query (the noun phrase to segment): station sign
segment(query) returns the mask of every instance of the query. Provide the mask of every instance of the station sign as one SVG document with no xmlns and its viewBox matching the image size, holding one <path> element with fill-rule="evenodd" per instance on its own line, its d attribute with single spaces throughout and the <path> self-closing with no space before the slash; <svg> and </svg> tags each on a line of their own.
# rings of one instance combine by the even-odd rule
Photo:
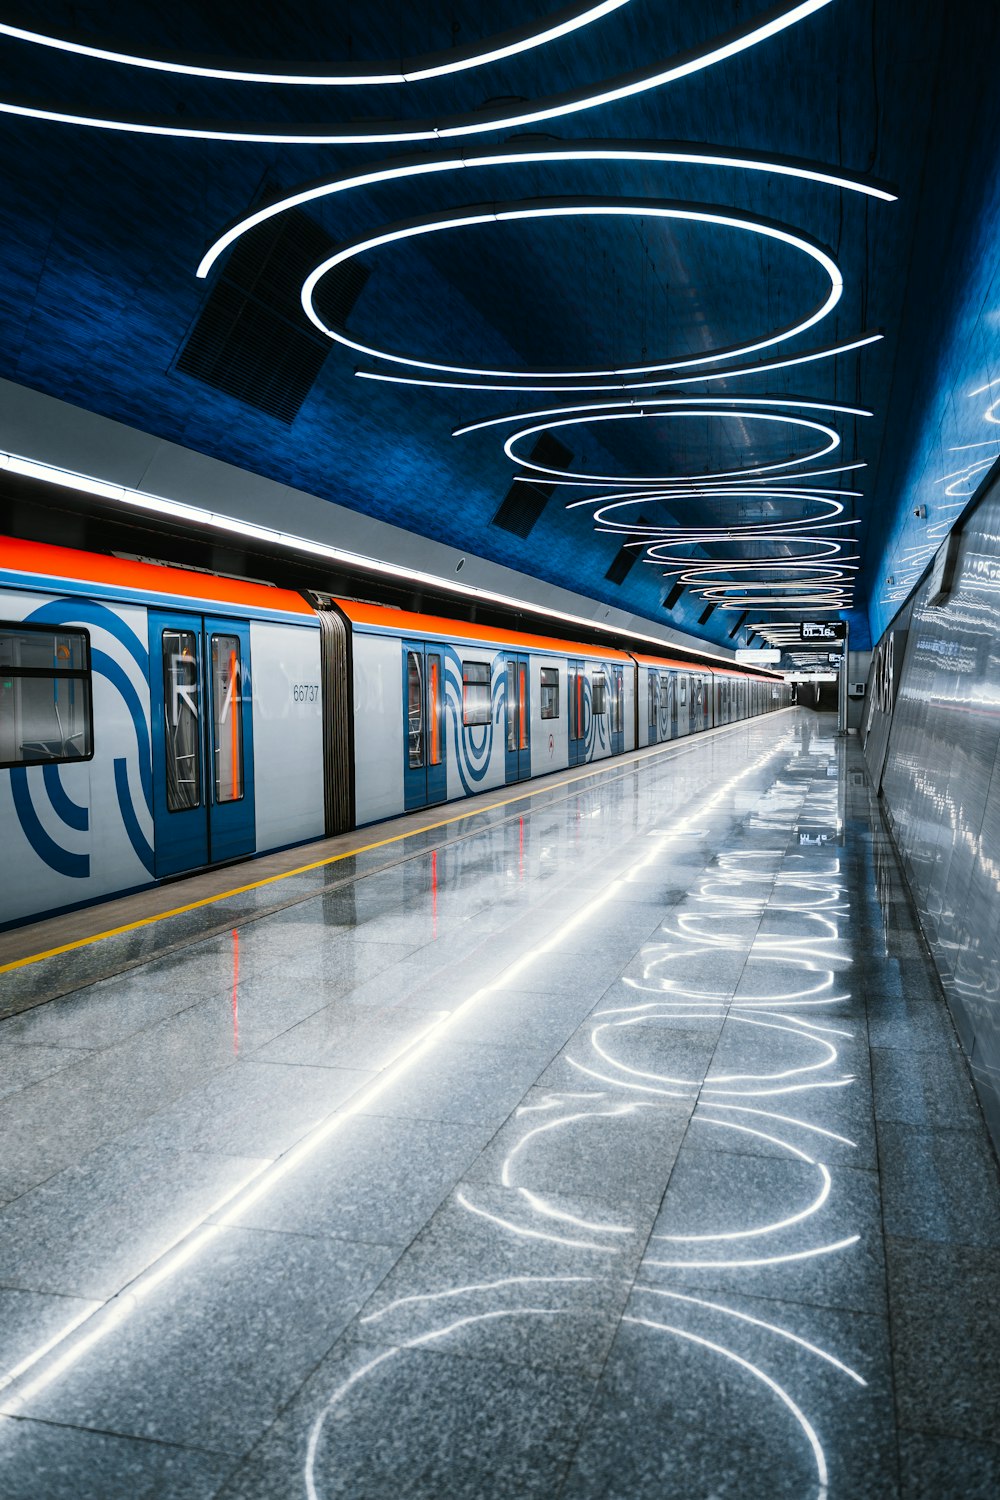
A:
<svg viewBox="0 0 1000 1500">
<path fill-rule="evenodd" d="M 846 641 L 846 621 L 810 621 L 800 623 L 800 640 L 821 642 L 830 641 Z"/>
<path fill-rule="evenodd" d="M 742 648 L 735 651 L 735 659 L 738 664 L 753 665 L 760 665 L 777 664 L 781 658 L 781 650 L 773 648 L 747 649 Z"/>
</svg>

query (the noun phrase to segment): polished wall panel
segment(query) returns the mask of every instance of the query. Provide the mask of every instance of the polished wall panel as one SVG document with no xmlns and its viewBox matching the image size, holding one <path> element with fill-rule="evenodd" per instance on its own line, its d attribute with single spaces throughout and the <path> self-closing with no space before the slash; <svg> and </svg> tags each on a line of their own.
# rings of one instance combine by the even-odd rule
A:
<svg viewBox="0 0 1000 1500">
<path fill-rule="evenodd" d="M 876 783 L 880 769 L 884 804 L 904 866 L 995 1139 L 1000 1145 L 1000 487 L 998 483 L 964 525 L 952 593 L 938 606 L 930 605 L 932 578 L 923 581 L 912 602 L 904 652 L 895 654 L 893 683 L 882 683 L 879 707 L 878 651 L 869 685 L 871 714 L 866 722 L 865 753 Z"/>
</svg>

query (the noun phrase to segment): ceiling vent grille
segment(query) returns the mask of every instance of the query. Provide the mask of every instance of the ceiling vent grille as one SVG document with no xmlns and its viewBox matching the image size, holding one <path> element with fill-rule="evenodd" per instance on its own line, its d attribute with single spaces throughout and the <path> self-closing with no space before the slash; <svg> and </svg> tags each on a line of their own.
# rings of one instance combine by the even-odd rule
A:
<svg viewBox="0 0 1000 1500">
<path fill-rule="evenodd" d="M 735 625 L 729 633 L 729 639 L 734 639 L 737 635 L 745 623 L 748 617 L 748 612 L 744 611 L 738 618 Z"/>
<path fill-rule="evenodd" d="M 251 230 L 237 242 L 209 292 L 176 361 L 174 368 L 289 425 L 294 421 L 333 346 L 305 317 L 299 298 L 302 281 L 329 252 L 334 241 L 302 210 L 291 210 Z M 334 269 L 321 282 L 316 299 L 317 311 L 328 322 L 344 325 L 371 273 L 353 261 Z"/>
<path fill-rule="evenodd" d="M 538 480 L 515 479 L 492 519 L 491 524 L 522 538 L 527 538 L 542 514 L 556 486 L 540 477 Z M 530 460 L 549 468 L 565 469 L 573 458 L 572 452 L 549 434 L 542 434 L 530 453 Z"/>
<path fill-rule="evenodd" d="M 675 583 L 666 596 L 663 602 L 663 609 L 666 611 L 672 611 L 680 599 L 684 591 L 684 586 L 679 583 Z"/>
<path fill-rule="evenodd" d="M 699 617 L 698 622 L 699 625 L 705 625 L 714 611 L 716 606 L 713 604 L 709 604 L 703 611 Z"/>
<path fill-rule="evenodd" d="M 641 555 L 641 550 L 647 539 L 644 533 L 635 533 L 628 536 L 605 573 L 605 579 L 615 585 L 621 585 L 629 574 Z M 648 523 L 641 514 L 638 519 L 638 524 L 645 527 Z"/>
</svg>

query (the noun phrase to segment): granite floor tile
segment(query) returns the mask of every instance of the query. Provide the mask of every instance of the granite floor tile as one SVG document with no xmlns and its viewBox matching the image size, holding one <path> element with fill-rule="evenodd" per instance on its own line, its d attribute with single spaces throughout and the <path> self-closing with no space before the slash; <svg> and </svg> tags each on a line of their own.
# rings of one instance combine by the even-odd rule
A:
<svg viewBox="0 0 1000 1500">
<path fill-rule="evenodd" d="M 390 1495 L 419 1500 L 550 1500 L 558 1491 L 594 1386 L 588 1378 L 533 1367 L 454 1358 L 418 1346 L 399 1348 L 351 1343 L 332 1352 L 298 1399 L 220 1492 L 219 1500 L 268 1500 L 297 1493 L 305 1480 L 329 1500 L 373 1500 Z"/>
<path fill-rule="evenodd" d="M 580 1264 L 565 1262 L 548 1274 L 523 1271 L 515 1275 L 496 1275 L 488 1265 L 478 1270 L 474 1262 L 452 1258 L 443 1264 L 418 1249 L 416 1254 L 404 1256 L 363 1309 L 349 1331 L 357 1338 L 401 1346 L 414 1343 L 435 1353 L 493 1364 L 505 1362 L 514 1367 L 548 1368 L 591 1378 L 599 1376 L 629 1295 L 631 1278 L 617 1265 L 606 1275 L 588 1274 L 581 1255 Z"/>
<path fill-rule="evenodd" d="M 196 1222 L 210 1213 L 262 1168 L 262 1161 L 235 1156 L 163 1151 L 142 1147 L 111 1144 L 98 1149 L 0 1210 L 0 1284 L 10 1287 L 87 1298 L 107 1298 L 156 1259 Z"/>
<path fill-rule="evenodd" d="M 880 995 L 869 990 L 866 994 L 869 1035 L 872 1047 L 880 1049 L 903 1049 L 944 1054 L 956 1052 L 958 1045 L 953 1023 L 945 1005 L 938 999 L 911 998 L 898 995 Z"/>
<path fill-rule="evenodd" d="M 624 979 L 609 987 L 588 1017 L 596 1024 L 638 1014 L 645 1010 L 655 1014 L 658 1028 L 697 1032 L 716 1037 L 721 1031 L 729 1004 L 728 997 L 701 1001 L 681 991 L 646 990 L 637 979 Z"/>
<path fill-rule="evenodd" d="M 1000 1428 L 1000 1304 L 996 1295 L 1000 1280 L 1000 1251 L 886 1237 L 886 1255 L 899 1422 L 902 1428 L 932 1436 L 993 1443 Z"/>
<path fill-rule="evenodd" d="M 878 1123 L 878 1149 L 886 1233 L 897 1237 L 971 1246 L 1000 1247 L 1000 1187 L 996 1158 L 983 1131 L 931 1130 L 884 1120 Z"/>
<path fill-rule="evenodd" d="M 238 1455 L 247 1453 L 309 1376 L 394 1259 L 391 1249 L 312 1237 L 219 1227 L 200 1253 L 179 1268 L 114 1325 L 88 1353 L 84 1368 L 78 1363 L 24 1402 L 22 1414 L 108 1432 Z"/>
<path fill-rule="evenodd" d="M 703 1114 L 694 1117 L 691 1131 L 679 1155 L 643 1260 L 643 1278 L 694 1292 L 704 1286 L 748 1295 L 781 1298 L 882 1315 L 886 1305 L 878 1181 L 874 1173 L 838 1164 L 830 1172 L 829 1189 L 821 1167 L 788 1155 L 785 1159 L 717 1151 L 716 1140 L 730 1130 L 708 1125 Z"/>
<path fill-rule="evenodd" d="M 602 1092 L 565 1094 L 535 1088 L 526 1095 L 524 1101 L 469 1169 L 467 1180 L 527 1188 L 540 1193 L 572 1194 L 658 1207 L 689 1123 L 689 1108 L 669 1102 L 612 1099 Z"/>
<path fill-rule="evenodd" d="M 396 1269 L 396 1276 L 432 1281 L 436 1289 L 510 1277 L 581 1276 L 596 1280 L 617 1280 L 634 1274 L 655 1213 L 649 1206 L 616 1202 L 614 1198 L 527 1190 L 463 1180 L 445 1200 L 412 1244 Z"/>
<path fill-rule="evenodd" d="M 388 1003 L 380 1007 L 352 1004 L 346 996 L 347 1003 L 333 1003 L 286 1030 L 253 1054 L 256 1061 L 343 1070 L 362 1070 L 373 1075 L 394 1064 L 448 1014 L 445 1008 L 425 1012 Z"/>
<path fill-rule="evenodd" d="M 179 1446 L 135 1441 L 46 1422 L 0 1417 L 0 1466 L 3 1472 L 3 1500 L 112 1500 L 212 1500 L 232 1466 L 232 1459 Z"/>
<path fill-rule="evenodd" d="M 855 1089 L 869 1084 L 869 1059 L 866 1035 L 845 1018 L 837 1022 L 819 1021 L 800 1012 L 730 1010 L 719 1036 L 706 1080 L 706 1090 L 732 1090 L 738 1083 L 750 1091 L 767 1087 L 806 1090 L 812 1085 L 825 1086 L 848 1077 L 853 1080 Z M 777 1094 L 772 1098 L 789 1100 L 795 1095 Z"/>
<path fill-rule="evenodd" d="M 788 1159 L 790 1145 L 830 1167 L 834 1162 L 873 1171 L 878 1165 L 875 1125 L 871 1115 L 870 1097 L 851 1084 L 839 1089 L 805 1089 L 788 1096 L 766 1097 L 745 1100 L 703 1092 L 699 1100 L 697 1119 L 707 1115 L 743 1128 L 720 1131 L 713 1137 L 713 1150 Z"/>
<path fill-rule="evenodd" d="M 896 1497 L 896 1457 L 887 1331 L 880 1319 L 792 1304 L 706 1294 L 693 1303 L 671 1291 L 639 1285 L 635 1288 L 600 1384 L 563 1496 L 571 1500 L 633 1500 L 633 1496 L 665 1497 L 710 1496 L 736 1500 L 795 1499 L 818 1492 L 845 1496 Z"/>
<path fill-rule="evenodd" d="M 40 1347 L 86 1318 L 99 1304 L 96 1300 L 33 1292 L 0 1287 L 0 1384 L 5 1376 Z"/>
<path fill-rule="evenodd" d="M 448 1028 L 449 1039 L 458 1042 L 511 1047 L 534 1050 L 558 1050 L 572 1033 L 592 1014 L 593 1006 L 589 994 L 580 995 L 571 991 L 552 994 L 497 987 L 487 994 Z"/>
<path fill-rule="evenodd" d="M 323 1235 L 403 1247 L 413 1239 L 489 1139 L 493 1129 L 452 1123 L 371 1116 L 349 1117 L 318 1149 L 251 1206 L 226 1221 L 268 1230 Z"/>
<path fill-rule="evenodd" d="M 894 1121 L 922 1127 L 978 1131 L 983 1127 L 967 1064 L 956 1049 L 949 1052 L 917 1053 L 904 1049 L 872 1047 L 872 1064 L 875 1114 L 879 1121 Z"/>
<path fill-rule="evenodd" d="M 456 1042 L 439 1040 L 412 1065 L 361 1106 L 365 1114 L 392 1117 L 499 1126 L 548 1065 L 554 1049 L 551 1044 L 540 1051 Z"/>
<path fill-rule="evenodd" d="M 13 1094 L 33 1083 L 75 1063 L 86 1052 L 63 1047 L 10 1042 L 0 1042 L 0 1098 Z"/>
<path fill-rule="evenodd" d="M 122 1144 L 133 1144 L 164 1151 L 186 1151 L 260 1158 L 275 1158 L 327 1119 L 375 1075 L 347 1068 L 299 1066 L 259 1061 L 256 1053 L 253 1060 L 243 1060 L 184 1095 L 182 1099 L 121 1138 Z"/>
<path fill-rule="evenodd" d="M 993 1442 L 982 1442 L 936 1437 L 904 1431 L 900 1436 L 901 1500 L 994 1500 L 1000 1489 L 1000 1445 Z"/>
<path fill-rule="evenodd" d="M 150 1027 L 226 986 L 214 963 L 200 976 L 189 974 L 183 978 L 161 966 L 145 965 L 4 1021 L 3 1034 L 9 1041 L 90 1050 L 110 1046 Z"/>
</svg>

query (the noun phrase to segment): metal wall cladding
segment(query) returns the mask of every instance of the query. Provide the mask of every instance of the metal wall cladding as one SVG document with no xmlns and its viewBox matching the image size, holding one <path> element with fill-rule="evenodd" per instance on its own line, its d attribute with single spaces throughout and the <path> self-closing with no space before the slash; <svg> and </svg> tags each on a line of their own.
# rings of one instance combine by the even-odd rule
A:
<svg viewBox="0 0 1000 1500">
<path fill-rule="evenodd" d="M 966 522 L 953 591 L 940 608 L 928 605 L 929 581 L 925 580 L 913 600 L 902 670 L 897 657 L 895 703 L 882 775 L 882 793 L 889 820 L 995 1140 L 1000 1142 L 1000 497 L 998 484 Z M 882 725 L 873 722 L 866 751 L 873 773 L 879 758 Z"/>
</svg>

